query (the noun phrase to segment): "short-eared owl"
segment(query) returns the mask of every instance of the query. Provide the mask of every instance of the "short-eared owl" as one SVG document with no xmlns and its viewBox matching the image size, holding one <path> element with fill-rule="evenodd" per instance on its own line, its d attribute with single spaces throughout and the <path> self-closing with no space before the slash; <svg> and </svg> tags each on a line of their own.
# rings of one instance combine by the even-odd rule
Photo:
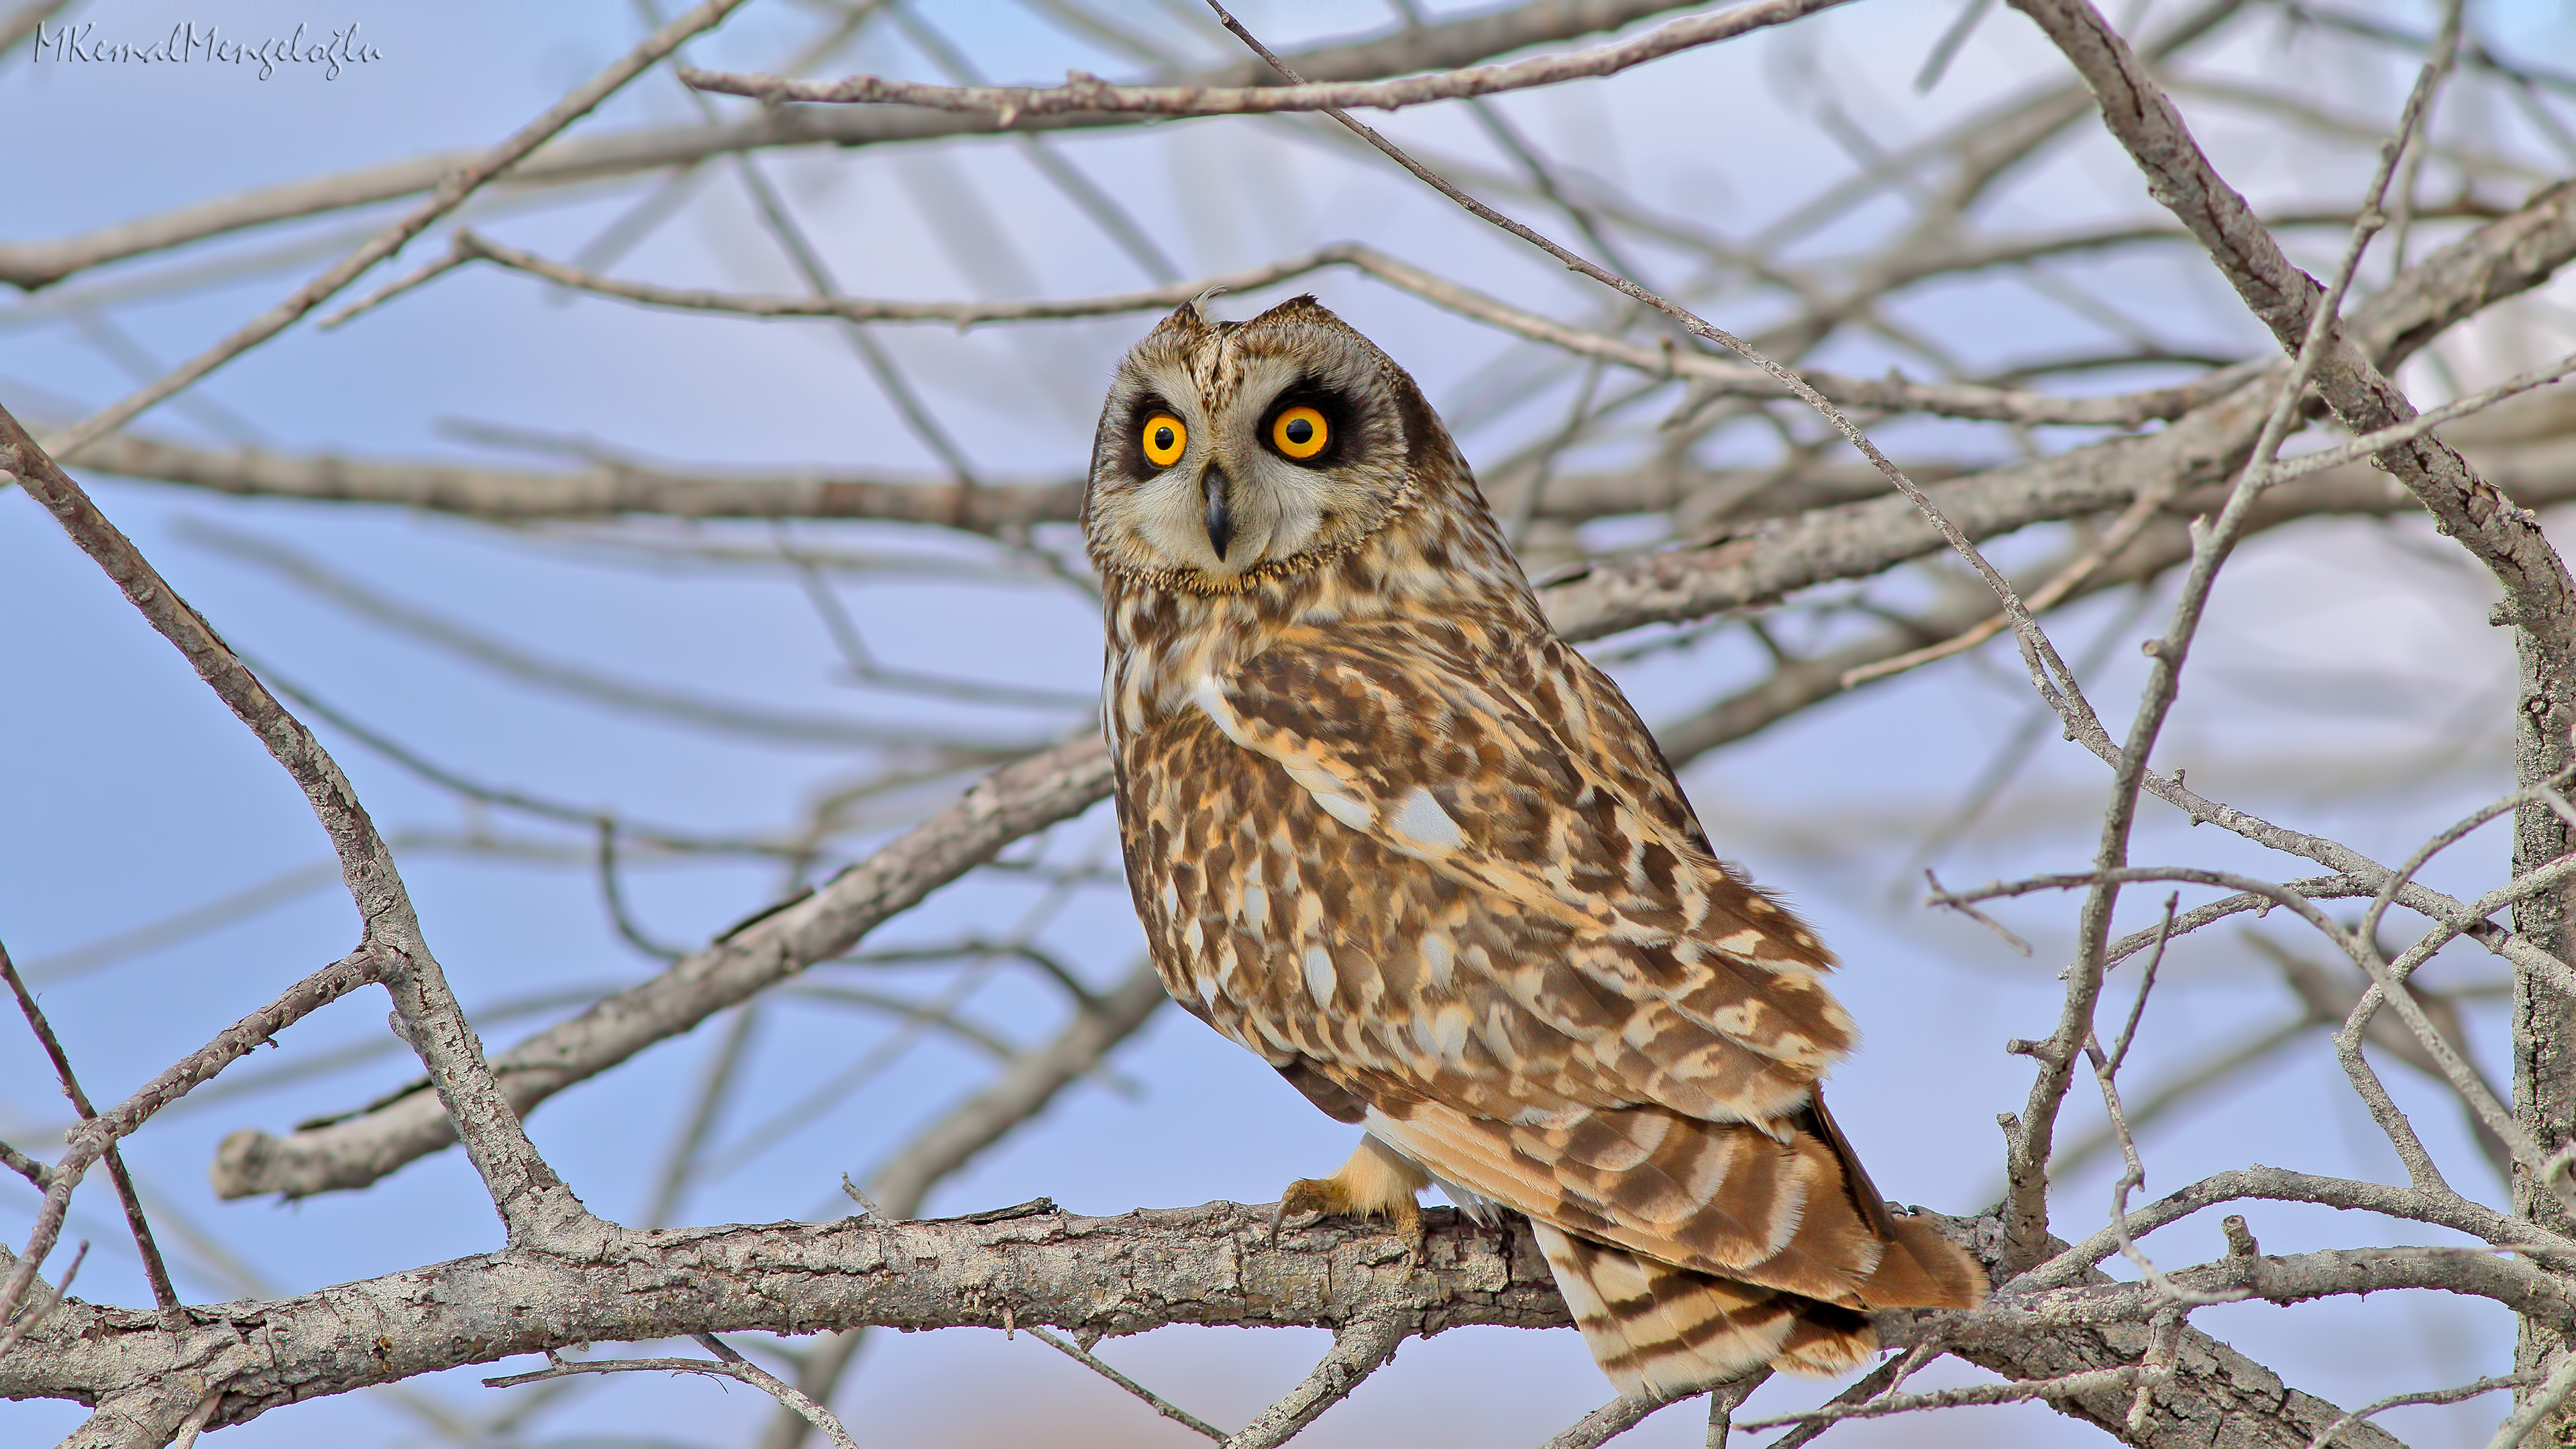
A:
<svg viewBox="0 0 2576 1449">
<path fill-rule="evenodd" d="M 1716 858 L 1659 749 L 1612 681 L 1554 635 L 1446 430 L 1401 367 L 1310 297 L 1239 324 L 1211 321 L 1195 303 L 1166 318 L 1119 366 L 1098 427 L 1083 522 L 1107 600 L 1105 699 L 1127 873 L 1159 972 L 1180 1004 L 1270 1063 L 1324 1111 L 1367 1131 L 1335 1176 L 1291 1184 L 1281 1208 L 1391 1215 L 1414 1238 L 1424 1185 L 1526 1213 L 1593 1355 L 1623 1391 L 1684 1392 L 1766 1364 L 1797 1373 L 1839 1373 L 1875 1349 L 1870 1309 L 1976 1304 L 1985 1280 L 1964 1252 L 1882 1202 L 1818 1095 L 1817 1078 L 1855 1044 L 1855 1025 L 1820 983 L 1833 958 L 1804 924 Z"/>
</svg>

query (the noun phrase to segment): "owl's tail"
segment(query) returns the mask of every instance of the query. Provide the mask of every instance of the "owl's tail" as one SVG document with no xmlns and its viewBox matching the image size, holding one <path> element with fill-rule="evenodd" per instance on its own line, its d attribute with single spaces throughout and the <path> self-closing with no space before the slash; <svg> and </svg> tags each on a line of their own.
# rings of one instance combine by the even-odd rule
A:
<svg viewBox="0 0 2576 1449">
<path fill-rule="evenodd" d="M 1836 1305 L 1667 1265 L 1533 1221 L 1533 1231 L 1580 1331 L 1601 1369 L 1624 1395 L 1673 1397 L 1737 1377 L 1763 1364 L 1802 1374 L 1834 1374 L 1862 1364 L 1877 1346 L 1868 1316 Z"/>
<path fill-rule="evenodd" d="M 1840 1305 L 1664 1264 L 1532 1220 L 1535 1237 L 1595 1361 L 1623 1394 L 1670 1397 L 1701 1390 L 1764 1365 L 1791 1374 L 1829 1377 L 1861 1366 L 1878 1347 L 1869 1315 Z M 1924 1224 L 1899 1219 L 1890 1258 L 1941 1257 L 1947 1243 L 1909 1241 L 1930 1231 Z"/>
</svg>

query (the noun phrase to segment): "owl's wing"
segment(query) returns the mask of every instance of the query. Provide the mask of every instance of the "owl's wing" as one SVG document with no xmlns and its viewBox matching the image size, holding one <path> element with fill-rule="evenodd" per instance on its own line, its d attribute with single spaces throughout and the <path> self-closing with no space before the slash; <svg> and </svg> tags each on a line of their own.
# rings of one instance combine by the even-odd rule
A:
<svg viewBox="0 0 2576 1449">
<path fill-rule="evenodd" d="M 1209 851 L 1239 879 L 1221 908 L 1231 928 L 1205 942 L 1216 964 L 1196 982 L 1214 1016 L 1300 1081 L 1318 1077 L 1365 1107 L 1370 1129 L 1450 1181 L 1568 1229 L 1671 1262 L 1853 1306 L 1974 1301 L 1954 1254 L 1889 1215 L 1812 1090 L 1816 1075 L 1854 1043 L 1854 1027 L 1818 979 L 1832 962 L 1806 927 L 1712 859 L 1653 741 L 1606 678 L 1552 638 L 1512 651 L 1409 626 L 1360 624 L 1295 632 L 1192 699 L 1214 730 L 1196 737 L 1193 777 L 1222 782 L 1217 800 L 1240 803 L 1243 828 L 1208 819 Z M 1285 958 L 1303 965 L 1285 976 L 1234 964 Z"/>
<path fill-rule="evenodd" d="M 1318 927 L 1343 938 L 1377 973 L 1368 1014 L 1451 1062 L 1444 1079 L 1509 1088 L 1489 1104 L 1471 1090 L 1462 1109 L 1657 1102 L 1706 1120 L 1766 1120 L 1803 1104 L 1808 1083 L 1856 1042 L 1855 1026 L 1820 983 L 1832 960 L 1805 926 L 1710 857 L 1652 740 L 1607 679 L 1551 637 L 1517 651 L 1440 648 L 1438 637 L 1390 624 L 1293 631 L 1225 679 L 1204 681 L 1191 701 L 1234 745 L 1274 764 L 1318 810 L 1390 856 L 1393 877 L 1361 883 L 1381 898 L 1371 920 L 1356 906 Z M 1576 1047 L 1563 1072 L 1489 1058 L 1517 1034 Z"/>
</svg>

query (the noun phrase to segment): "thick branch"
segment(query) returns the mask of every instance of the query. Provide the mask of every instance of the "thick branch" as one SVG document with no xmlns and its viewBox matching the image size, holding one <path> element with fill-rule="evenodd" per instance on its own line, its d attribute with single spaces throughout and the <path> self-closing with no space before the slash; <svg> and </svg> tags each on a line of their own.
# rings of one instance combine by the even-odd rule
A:
<svg viewBox="0 0 2576 1449">
<path fill-rule="evenodd" d="M 510 1249 L 269 1302 L 191 1307 L 191 1330 L 166 1336 L 149 1313 L 70 1302 L 27 1351 L 0 1359 L 0 1396 L 128 1402 L 158 1383 L 224 1384 L 211 1425 L 239 1423 L 291 1402 L 554 1347 L 740 1330 L 800 1333 L 855 1327 L 1044 1326 L 1125 1335 L 1168 1324 L 1347 1327 L 1376 1321 L 1417 1336 L 1462 1326 L 1556 1327 L 1568 1321 L 1545 1265 L 1523 1227 L 1482 1228 L 1438 1209 L 1420 1264 L 1379 1228 L 1335 1219 L 1270 1240 L 1267 1210 L 1221 1203 L 1086 1220 L 1039 1205 L 943 1221 L 892 1223 L 870 1219 L 613 1234 L 594 1254 L 576 1257 Z M 2148 1288 L 2095 1276 L 2084 1284 L 1998 1298 L 1977 1315 L 1883 1314 L 1881 1337 L 1903 1344 L 1938 1323 L 1961 1356 L 2020 1380 L 2135 1365 L 2159 1302 Z M 2185 1329 L 2174 1369 L 2142 1431 L 2125 1430 L 2126 1393 L 2076 1398 L 2068 1409 L 2150 1449 L 2294 1449 L 2342 1414 L 2203 1335 Z M 2530 1297 L 2530 1271 L 2444 1249 L 2310 1254 L 2186 1270 L 2185 1280 L 2275 1300 L 2425 1286 Z M 2001 1235 L 1996 1220 L 1948 1219 L 1943 1230 L 1990 1260 Z M 2342 1443 L 2395 1449 L 2386 1434 L 2357 1425 Z"/>
<path fill-rule="evenodd" d="M 514 470 L 465 465 L 258 451 L 218 452 L 126 433 L 102 439 L 84 451 L 84 462 L 92 471 L 203 488 L 230 494 L 399 505 L 487 519 L 586 518 L 639 514 L 692 518 L 856 518 L 957 527 L 988 535 L 1074 518 L 1080 495 L 1079 484 L 1005 485 L 982 479 L 962 503 L 953 483 L 824 472 L 703 474 L 606 459 L 579 473 Z"/>
<path fill-rule="evenodd" d="M 1077 72 L 1063 86 L 1043 88 L 973 85 L 930 85 L 859 74 L 835 82 L 684 68 L 681 79 L 700 90 L 743 96 L 774 105 L 790 102 L 909 105 L 944 111 L 991 114 L 1005 127 L 1017 116 L 1104 114 L 1197 116 L 1329 111 L 1338 108 L 1394 109 L 1436 101 L 1477 97 L 1612 75 L 1636 65 L 1804 17 L 1845 0 L 1758 0 L 1715 14 L 1686 17 L 1615 45 L 1517 62 L 1438 72 L 1383 82 L 1336 82 L 1233 86 L 1120 86 Z"/>
<path fill-rule="evenodd" d="M 19 1352 L 0 1360 L 0 1397 L 113 1398 L 158 1376 L 217 1361 L 235 1370 L 213 1424 L 238 1423 L 294 1401 L 579 1342 L 642 1341 L 693 1333 L 750 1330 L 797 1334 L 866 1325 L 919 1329 L 1016 1323 L 1122 1335 L 1176 1322 L 1244 1326 L 1335 1326 L 1374 1318 L 1422 1335 L 1464 1325 L 1559 1326 L 1568 1321 L 1546 1266 L 1524 1229 L 1482 1229 L 1440 1210 L 1420 1265 L 1384 1231 L 1341 1224 L 1286 1232 L 1271 1246 L 1267 1211 L 1222 1203 L 1085 1220 L 1043 1207 L 942 1221 L 890 1223 L 873 1219 L 618 1234 L 592 1257 L 506 1250 L 268 1302 L 191 1307 L 197 1327 L 173 1342 L 149 1313 L 71 1303 Z"/>
<path fill-rule="evenodd" d="M 596 1074 L 814 964 L 844 953 L 872 928 L 988 858 L 1011 841 L 1079 813 L 1108 792 L 1110 764 L 1098 736 L 1087 730 L 1063 744 L 994 772 L 959 801 L 804 898 L 751 922 L 637 987 L 620 992 L 500 1055 L 493 1062 L 509 1107 L 522 1114 L 563 1088 Z M 280 1138 L 249 1128 L 225 1138 L 212 1171 L 218 1193 L 228 1198 L 276 1191 L 289 1196 L 360 1187 L 455 1140 L 453 1125 L 434 1096 L 417 1093 L 366 1113 Z"/>
</svg>

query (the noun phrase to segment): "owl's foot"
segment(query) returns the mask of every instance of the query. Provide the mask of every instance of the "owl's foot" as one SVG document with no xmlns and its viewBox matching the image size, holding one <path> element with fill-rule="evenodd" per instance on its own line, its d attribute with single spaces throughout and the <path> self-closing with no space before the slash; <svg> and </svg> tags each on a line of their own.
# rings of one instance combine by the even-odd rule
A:
<svg viewBox="0 0 2576 1449">
<path fill-rule="evenodd" d="M 1309 1213 L 1388 1218 L 1394 1234 L 1403 1242 L 1410 1258 L 1417 1263 L 1423 1258 L 1426 1236 L 1417 1194 L 1432 1181 L 1427 1173 L 1371 1136 L 1366 1136 L 1347 1162 L 1331 1178 L 1295 1180 L 1286 1187 L 1270 1221 L 1273 1243 L 1285 1218 Z"/>
</svg>

